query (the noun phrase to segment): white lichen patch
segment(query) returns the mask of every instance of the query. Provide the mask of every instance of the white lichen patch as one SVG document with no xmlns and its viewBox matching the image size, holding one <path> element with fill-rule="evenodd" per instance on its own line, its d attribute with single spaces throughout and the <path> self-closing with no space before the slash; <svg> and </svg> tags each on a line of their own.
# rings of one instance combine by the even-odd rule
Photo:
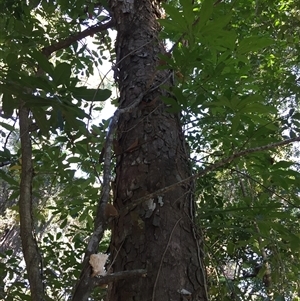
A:
<svg viewBox="0 0 300 301">
<path fill-rule="evenodd" d="M 156 207 L 156 203 L 155 203 L 153 198 L 148 200 L 147 199 L 146 205 L 147 203 L 147 206 L 150 211 L 154 211 Z"/>
<path fill-rule="evenodd" d="M 192 295 L 193 294 L 189 291 L 185 289 L 182 289 L 178 291 L 179 293 L 183 295 L 188 296 Z"/>
<path fill-rule="evenodd" d="M 161 207 L 164 205 L 163 199 L 163 196 L 159 196 L 157 197 L 158 203 Z"/>
<path fill-rule="evenodd" d="M 145 217 L 148 218 L 152 215 L 156 207 L 156 203 L 155 203 L 153 198 L 150 199 L 146 201 L 146 206 L 147 204 L 148 209 L 146 209 L 146 212 Z"/>
<path fill-rule="evenodd" d="M 90 255 L 90 259 L 89 262 L 92 268 L 93 272 L 91 277 L 99 276 L 107 274 L 106 273 L 104 267 L 107 260 L 108 256 L 107 254 L 97 253 L 99 254 L 94 254 Z"/>
</svg>

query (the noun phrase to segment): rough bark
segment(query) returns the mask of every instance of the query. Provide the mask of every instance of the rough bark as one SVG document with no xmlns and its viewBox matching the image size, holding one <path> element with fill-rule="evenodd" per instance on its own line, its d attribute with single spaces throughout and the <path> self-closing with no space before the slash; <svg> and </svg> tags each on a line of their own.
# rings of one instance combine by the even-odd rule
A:
<svg viewBox="0 0 300 301">
<path fill-rule="evenodd" d="M 116 70 L 119 83 L 120 94 L 119 107 L 126 107 L 133 103 L 143 92 L 148 91 L 139 105 L 129 113 L 120 116 L 115 144 L 115 152 L 117 157 L 114 199 L 114 204 L 119 212 L 119 217 L 114 221 L 111 246 L 111 258 L 114 262 L 112 268 L 113 272 L 138 269 L 147 269 L 147 277 L 139 278 L 134 281 L 126 279 L 113 283 L 109 290 L 108 297 L 109 301 L 172 300 L 207 300 L 205 282 L 205 274 L 202 262 L 202 253 L 193 228 L 192 217 L 191 183 L 179 184 L 169 191 L 149 199 L 133 208 L 129 205 L 139 198 L 180 181 L 190 176 L 189 160 L 178 116 L 168 112 L 160 97 L 167 94 L 160 85 L 168 80 L 170 71 L 157 71 L 158 55 L 165 53 L 164 45 L 158 39 L 159 27 L 156 20 L 159 15 L 156 5 L 148 0 L 128 1 L 110 0 L 110 6 L 113 13 L 118 34 L 116 44 L 117 59 Z"/>
<path fill-rule="evenodd" d="M 20 233 L 22 244 L 22 248 L 26 265 L 30 287 L 32 301 L 40 301 L 44 300 L 44 289 L 42 281 L 41 264 L 41 259 L 38 248 L 36 239 L 34 235 L 34 227 L 32 215 L 32 180 L 33 176 L 32 153 L 29 126 L 30 128 L 29 109 L 22 105 L 19 110 L 20 130 L 21 149 L 22 157 L 21 181 L 20 186 L 19 212 L 20 218 Z"/>
</svg>

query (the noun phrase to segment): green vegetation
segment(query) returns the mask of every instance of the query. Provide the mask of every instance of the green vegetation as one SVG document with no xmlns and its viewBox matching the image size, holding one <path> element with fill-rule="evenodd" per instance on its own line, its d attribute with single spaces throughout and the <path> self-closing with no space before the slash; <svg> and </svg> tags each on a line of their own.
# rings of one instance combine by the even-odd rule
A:
<svg viewBox="0 0 300 301">
<path fill-rule="evenodd" d="M 180 113 L 191 156 L 191 163 L 195 177 L 196 221 L 203 231 L 208 289 L 211 300 L 300 300 L 300 109 L 299 105 L 300 85 L 300 1 L 274 0 L 173 1 L 162 4 L 166 17 L 158 21 L 162 27 L 161 39 L 165 40 L 170 55 L 161 55 L 160 69 L 174 70 L 175 85 L 164 100 L 171 112 Z M 99 117 L 106 101 L 117 102 L 116 84 L 113 78 L 115 68 L 114 25 L 107 3 L 90 0 L 26 1 L 1 1 L 0 5 L 0 90 L 1 96 L 0 147 L 0 300 L 31 300 L 28 279 L 19 236 L 20 209 L 19 205 L 21 172 L 24 159 L 21 154 L 22 145 L 19 121 L 21 109 L 29 110 L 29 128 L 32 152 L 33 176 L 31 205 L 35 234 L 42 264 L 42 277 L 46 295 L 45 300 L 69 300 L 81 271 L 81 264 L 89 238 L 94 230 L 94 222 L 103 180 L 103 153 L 110 119 Z M 100 300 L 105 294 L 105 288 L 96 287 L 89 300 Z M 98 251 L 107 252 L 110 234 L 107 230 Z M 93 88 L 86 86 L 87 79 L 95 74 L 97 69 L 100 74 Z M 109 65 L 111 73 L 106 74 L 102 71 Z"/>
</svg>

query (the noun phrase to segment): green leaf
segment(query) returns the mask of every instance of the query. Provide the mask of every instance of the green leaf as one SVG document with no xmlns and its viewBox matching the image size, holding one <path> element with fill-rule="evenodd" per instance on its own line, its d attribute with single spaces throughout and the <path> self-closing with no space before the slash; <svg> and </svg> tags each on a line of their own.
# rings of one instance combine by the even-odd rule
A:
<svg viewBox="0 0 300 301">
<path fill-rule="evenodd" d="M 278 169 L 282 168 L 285 169 L 290 167 L 294 165 L 294 163 L 293 162 L 281 160 L 282 161 L 280 161 L 276 163 L 272 166 L 272 169 Z"/>
<path fill-rule="evenodd" d="M 266 128 L 272 131 L 278 131 L 278 126 L 274 125 L 276 124 L 270 123 L 268 123 L 264 125 Z"/>
<path fill-rule="evenodd" d="M 163 97 L 165 96 L 161 97 L 164 102 L 167 106 L 167 110 L 172 113 L 176 113 L 180 111 L 181 110 L 180 106 L 176 100 L 174 98 L 170 97 Z"/>
<path fill-rule="evenodd" d="M 247 106 L 247 111 L 257 114 L 265 114 L 276 113 L 276 109 L 275 108 L 271 106 L 258 103 L 254 103 Z"/>
<path fill-rule="evenodd" d="M 48 121 L 46 117 L 46 112 L 41 108 L 36 107 L 32 107 L 31 110 L 38 126 L 43 133 L 44 134 L 48 133 L 49 132 L 49 128 L 50 126 Z"/>
<path fill-rule="evenodd" d="M 0 122 L 0 126 L 1 126 L 9 131 L 14 131 L 15 130 L 14 126 L 11 125 L 3 122 Z"/>
<path fill-rule="evenodd" d="M 296 113 L 291 117 L 294 119 L 300 120 L 300 112 L 298 112 Z"/>
<path fill-rule="evenodd" d="M 2 170 L 0 170 L 0 178 L 2 179 L 11 185 L 18 187 L 19 185 L 18 181 L 17 181 L 12 177 L 10 176 Z"/>
<path fill-rule="evenodd" d="M 12 116 L 14 109 L 16 109 L 18 107 L 18 103 L 17 99 L 13 98 L 11 94 L 8 92 L 7 92 L 2 95 L 2 108 L 5 115 L 6 116 Z M 0 86 L 0 87 L 4 87 L 2 86 L 4 85 Z"/>
<path fill-rule="evenodd" d="M 7 148 L 3 148 L 3 151 L 0 151 L 0 156 L 6 159 L 10 160 L 12 156 L 12 155 L 9 149 Z"/>
<path fill-rule="evenodd" d="M 88 154 L 86 149 L 82 146 L 78 144 L 76 146 L 76 151 L 84 156 L 88 157 Z"/>
<path fill-rule="evenodd" d="M 227 14 L 229 15 L 222 16 L 217 19 L 212 21 L 202 29 L 201 33 L 204 35 L 221 36 L 226 37 L 227 35 L 229 36 L 234 35 L 235 38 L 235 33 L 223 29 L 230 21 L 232 19 L 232 15 L 231 14 Z"/>
<path fill-rule="evenodd" d="M 72 93 L 73 97 L 80 100 L 82 99 L 88 101 L 104 101 L 108 99 L 111 95 L 111 90 L 107 89 L 90 89 L 83 87 L 77 87 L 79 88 L 74 88 L 72 89 Z"/>
<path fill-rule="evenodd" d="M 57 136 L 56 139 L 57 142 L 63 142 L 63 143 L 68 141 L 68 138 L 64 136 Z"/>
<path fill-rule="evenodd" d="M 82 161 L 82 159 L 78 157 L 70 157 L 66 160 L 70 163 L 78 163 Z"/>
<path fill-rule="evenodd" d="M 183 17 L 184 17 L 186 22 L 190 28 L 192 27 L 192 23 L 194 22 L 193 3 L 192 1 L 188 0 L 180 0 L 180 3 L 183 9 Z"/>
<path fill-rule="evenodd" d="M 56 115 L 53 114 L 52 117 L 54 117 L 57 125 L 60 130 L 63 130 L 64 126 L 63 112 L 62 111 L 59 107 L 58 109 L 56 109 L 54 113 L 56 112 Z"/>
<path fill-rule="evenodd" d="M 65 220 L 64 218 L 62 222 L 60 225 L 60 229 L 64 229 L 66 227 L 68 220 L 66 216 Z"/>
<path fill-rule="evenodd" d="M 58 241 L 62 236 L 62 232 L 58 232 L 56 235 L 56 241 Z"/>
<path fill-rule="evenodd" d="M 245 38 L 239 43 L 239 45 L 237 51 L 238 54 L 244 54 L 250 52 L 254 52 L 260 50 L 273 44 L 274 44 L 274 40 L 270 38 L 266 37 L 253 36 Z"/>
<path fill-rule="evenodd" d="M 28 79 L 31 83 L 32 81 L 32 86 L 35 88 L 41 89 L 47 93 L 53 93 L 53 82 L 45 78 L 39 77 L 33 76 L 35 77 L 28 77 Z"/>
<path fill-rule="evenodd" d="M 33 95 L 27 94 L 29 95 L 23 95 L 24 101 L 25 99 L 26 106 L 31 107 L 51 107 L 60 105 L 59 101 L 57 99 L 53 98 L 46 98 L 34 95 Z"/>
<path fill-rule="evenodd" d="M 54 74 L 53 66 L 52 65 L 48 60 L 45 55 L 44 55 L 39 51 L 33 48 L 31 51 L 31 53 L 29 55 L 38 63 L 40 68 L 45 72 L 49 74 L 51 76 L 55 75 Z"/>
<path fill-rule="evenodd" d="M 163 6 L 167 15 L 169 15 L 171 19 L 172 18 L 173 25 L 174 25 L 176 30 L 180 32 L 182 31 L 186 32 L 188 28 L 187 29 L 187 24 L 185 19 L 183 16 L 182 12 L 179 11 L 178 8 L 173 5 L 165 3 L 164 2 Z"/>
<path fill-rule="evenodd" d="M 240 106 L 238 107 L 243 107 L 248 105 L 252 103 L 258 103 L 263 101 L 264 99 L 261 95 L 257 94 L 250 94 L 252 95 L 247 95 L 243 97 L 242 101 L 240 102 Z"/>
<path fill-rule="evenodd" d="M 62 84 L 66 84 L 70 82 L 71 72 L 71 68 L 73 67 L 69 64 L 65 62 L 57 64 L 54 70 L 53 77 L 54 82 L 58 85 Z"/>
<path fill-rule="evenodd" d="M 201 8 L 199 14 L 199 20 L 197 25 L 197 29 L 200 30 L 202 29 L 211 16 L 213 11 L 213 7 L 214 1 L 212 0 L 204 0 L 202 3 Z"/>
<path fill-rule="evenodd" d="M 88 214 L 87 217 L 87 224 L 90 229 L 94 228 L 93 227 L 93 224 L 94 222 L 92 217 Z"/>
<path fill-rule="evenodd" d="M 72 122 L 72 120 L 81 122 L 83 122 L 77 119 L 89 118 L 89 116 L 84 110 L 77 106 L 72 104 L 66 103 L 61 106 L 62 110 L 62 114 L 65 119 Z M 79 124 L 76 125 L 79 126 Z"/>
<path fill-rule="evenodd" d="M 14 65 L 18 60 L 18 56 L 14 53 L 10 53 L 12 52 L 8 53 L 7 57 L 6 58 L 6 63 L 9 65 Z"/>
<path fill-rule="evenodd" d="M 167 33 L 168 33 L 168 37 L 172 36 L 171 35 L 171 32 L 181 32 L 181 30 L 176 23 L 173 22 L 173 20 L 164 19 L 160 19 L 159 22 L 164 28 Z"/>
<path fill-rule="evenodd" d="M 290 129 L 289 134 L 290 138 L 294 138 L 298 137 L 297 133 L 292 129 Z"/>
<path fill-rule="evenodd" d="M 27 24 L 21 21 L 17 20 L 16 20 L 15 24 L 15 28 L 18 33 L 21 34 L 22 34 L 23 37 L 30 36 L 30 35 L 32 31 L 32 24 L 28 23 Z"/>
<path fill-rule="evenodd" d="M 241 121 L 241 117 L 240 114 L 237 114 L 233 117 L 232 122 L 232 126 L 231 130 L 233 135 L 235 135 L 237 131 L 238 126 L 239 126 Z"/>
</svg>

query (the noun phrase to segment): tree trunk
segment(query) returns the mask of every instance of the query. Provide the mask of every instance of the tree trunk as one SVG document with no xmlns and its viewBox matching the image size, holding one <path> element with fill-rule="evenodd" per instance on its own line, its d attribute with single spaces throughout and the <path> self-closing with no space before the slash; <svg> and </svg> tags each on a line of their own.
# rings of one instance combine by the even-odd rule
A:
<svg viewBox="0 0 300 301">
<path fill-rule="evenodd" d="M 20 188 L 19 208 L 20 224 L 20 235 L 22 243 L 22 248 L 26 266 L 30 288 L 32 301 L 41 301 L 45 300 L 42 273 L 41 257 L 39 251 L 36 239 L 34 233 L 34 224 L 32 216 L 32 181 L 33 175 L 32 152 L 31 141 L 29 129 L 30 124 L 29 113 L 29 109 L 24 106 L 23 102 L 19 110 L 20 134 L 22 157 L 22 164 Z"/>
<path fill-rule="evenodd" d="M 174 300 L 207 300 L 205 280 L 205 273 L 202 262 L 203 253 L 200 248 L 192 222 L 192 189 L 190 184 L 182 183 L 162 194 L 158 194 L 141 202 L 137 200 L 160 189 L 183 180 L 191 175 L 188 155 L 185 149 L 185 142 L 178 116 L 168 112 L 160 97 L 167 94 L 160 85 L 170 84 L 169 71 L 158 71 L 159 55 L 165 53 L 164 45 L 158 40 L 159 26 L 156 20 L 160 12 L 152 1 L 146 0 L 110 0 L 110 6 L 115 18 L 118 34 L 116 44 L 117 61 L 116 70 L 119 82 L 120 96 L 119 105 L 122 109 L 133 103 L 141 94 L 145 93 L 142 101 L 132 112 L 121 115 L 118 125 L 117 136 L 115 141 L 116 169 L 114 204 L 119 212 L 119 217 L 115 219 L 112 227 L 111 256 L 113 272 L 137 269 L 147 269 L 147 277 L 120 280 L 110 286 L 108 296 L 109 301 Z"/>
</svg>

